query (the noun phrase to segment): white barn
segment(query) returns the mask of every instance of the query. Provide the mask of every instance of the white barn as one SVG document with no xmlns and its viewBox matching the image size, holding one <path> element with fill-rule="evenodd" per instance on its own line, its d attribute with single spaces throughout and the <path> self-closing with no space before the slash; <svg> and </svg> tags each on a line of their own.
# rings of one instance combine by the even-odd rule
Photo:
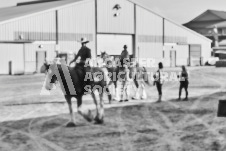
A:
<svg viewBox="0 0 226 151">
<path fill-rule="evenodd" d="M 112 55 L 119 55 L 123 48 L 124 44 L 128 45 L 129 52 L 133 57 L 146 58 L 152 58 L 157 62 L 162 61 L 164 66 L 175 67 L 173 66 L 188 65 L 192 66 L 199 65 L 203 65 L 211 55 L 211 40 L 185 27 L 157 14 L 150 9 L 137 2 L 126 0 L 62 0 L 64 1 L 47 2 L 43 3 L 17 6 L 0 9 L 0 74 L 18 74 L 39 72 L 40 67 L 45 59 L 52 60 L 56 55 L 56 50 L 69 61 L 73 57 L 73 53 L 79 50 L 81 44 L 77 42 L 82 37 L 87 37 L 90 41 L 87 47 L 91 48 L 93 57 L 99 55 L 101 51 L 105 51 Z"/>
</svg>

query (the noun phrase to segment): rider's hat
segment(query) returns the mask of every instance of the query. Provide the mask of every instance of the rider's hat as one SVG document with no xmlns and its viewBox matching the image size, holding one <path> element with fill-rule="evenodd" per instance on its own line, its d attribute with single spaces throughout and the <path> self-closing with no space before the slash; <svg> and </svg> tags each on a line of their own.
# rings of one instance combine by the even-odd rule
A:
<svg viewBox="0 0 226 151">
<path fill-rule="evenodd" d="M 127 44 L 126 46 L 125 44 L 123 48 L 127 48 Z"/>
<path fill-rule="evenodd" d="M 82 37 L 80 41 L 77 42 L 84 43 L 88 43 L 89 42 L 86 37 Z"/>
</svg>

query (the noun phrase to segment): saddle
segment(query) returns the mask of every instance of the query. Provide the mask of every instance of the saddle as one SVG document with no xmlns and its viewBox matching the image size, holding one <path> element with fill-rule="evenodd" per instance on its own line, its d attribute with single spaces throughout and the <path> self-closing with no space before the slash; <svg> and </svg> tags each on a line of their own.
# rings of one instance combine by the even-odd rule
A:
<svg viewBox="0 0 226 151">
<path fill-rule="evenodd" d="M 79 79 L 79 83 L 82 87 L 82 90 L 80 91 L 85 91 L 84 89 L 86 85 L 92 85 L 92 81 L 91 81 L 88 79 L 87 78 L 85 82 L 85 80 L 87 72 L 92 72 L 91 68 L 89 67 L 84 67 L 84 64 L 82 63 L 80 63 L 76 65 L 75 68 L 77 75 Z"/>
</svg>

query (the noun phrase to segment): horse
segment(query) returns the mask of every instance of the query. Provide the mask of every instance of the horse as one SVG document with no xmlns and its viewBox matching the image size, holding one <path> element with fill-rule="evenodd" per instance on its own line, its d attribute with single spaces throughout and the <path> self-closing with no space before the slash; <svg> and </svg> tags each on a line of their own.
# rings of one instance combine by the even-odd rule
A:
<svg viewBox="0 0 226 151">
<path fill-rule="evenodd" d="M 77 99 L 77 105 L 78 113 L 85 118 L 88 122 L 92 122 L 94 120 L 97 124 L 101 124 L 104 123 L 104 108 L 103 93 L 107 91 L 109 102 L 111 99 L 111 95 L 109 92 L 108 86 L 104 78 L 104 74 L 101 68 L 95 67 L 91 68 L 90 83 L 91 84 L 84 87 L 81 82 L 83 76 L 76 66 L 74 67 L 69 67 L 64 63 L 61 62 L 60 64 L 55 62 L 51 63 L 46 63 L 44 64 L 46 73 L 45 86 L 46 90 L 51 90 L 56 83 L 59 82 L 65 98 L 69 108 L 70 117 L 70 122 L 65 126 L 70 127 L 76 126 L 75 123 L 74 113 L 73 111 L 71 99 L 74 97 Z M 93 99 L 94 103 L 96 107 L 96 114 L 95 119 L 93 116 L 90 109 L 86 110 L 82 109 L 82 99 L 83 95 L 88 94 L 90 94 L 90 92 Z M 100 100 L 98 105 L 98 103 L 95 95 L 95 91 L 98 91 Z"/>
</svg>

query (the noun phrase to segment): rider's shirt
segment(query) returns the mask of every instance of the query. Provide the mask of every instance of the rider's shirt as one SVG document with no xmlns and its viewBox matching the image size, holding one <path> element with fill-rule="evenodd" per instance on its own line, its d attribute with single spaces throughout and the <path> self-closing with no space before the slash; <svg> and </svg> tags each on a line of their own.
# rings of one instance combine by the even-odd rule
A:
<svg viewBox="0 0 226 151">
<path fill-rule="evenodd" d="M 84 46 L 82 46 L 80 50 L 79 50 L 75 59 L 75 62 L 79 56 L 81 57 L 80 62 L 85 62 L 87 58 L 88 59 L 91 59 L 91 51 L 88 47 Z"/>
</svg>

